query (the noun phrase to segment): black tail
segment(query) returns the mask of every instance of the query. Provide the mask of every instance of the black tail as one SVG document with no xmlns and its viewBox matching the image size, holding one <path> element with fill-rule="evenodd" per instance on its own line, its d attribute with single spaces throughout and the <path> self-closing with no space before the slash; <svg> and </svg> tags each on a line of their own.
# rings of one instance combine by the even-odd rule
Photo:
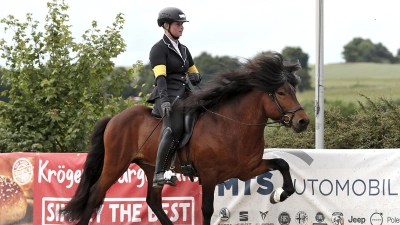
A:
<svg viewBox="0 0 400 225">
<path fill-rule="evenodd" d="M 84 211 L 86 207 L 89 197 L 90 188 L 96 183 L 100 176 L 103 168 L 104 160 L 104 142 L 103 138 L 105 129 L 108 123 L 111 119 L 111 117 L 105 117 L 98 121 L 95 125 L 91 135 L 91 139 L 90 148 L 85 162 L 83 171 L 80 182 L 74 195 L 70 201 L 63 210 L 60 211 L 60 213 L 65 215 L 68 220 L 73 221 L 79 219 Z"/>
</svg>

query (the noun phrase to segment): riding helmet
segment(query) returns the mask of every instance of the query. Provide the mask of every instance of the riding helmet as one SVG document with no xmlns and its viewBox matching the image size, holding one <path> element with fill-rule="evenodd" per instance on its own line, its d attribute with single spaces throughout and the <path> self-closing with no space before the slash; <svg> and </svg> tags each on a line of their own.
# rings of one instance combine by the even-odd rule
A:
<svg viewBox="0 0 400 225">
<path fill-rule="evenodd" d="M 160 27 L 165 23 L 169 23 L 169 24 L 175 21 L 182 22 L 190 22 L 186 20 L 186 17 L 182 10 L 179 9 L 174 7 L 168 7 L 163 9 L 159 12 L 157 22 L 159 27 Z"/>
</svg>

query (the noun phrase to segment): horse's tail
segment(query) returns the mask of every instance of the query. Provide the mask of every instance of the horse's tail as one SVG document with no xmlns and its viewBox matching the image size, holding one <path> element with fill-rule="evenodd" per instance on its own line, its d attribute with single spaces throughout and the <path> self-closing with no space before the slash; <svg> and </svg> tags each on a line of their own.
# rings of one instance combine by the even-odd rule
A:
<svg viewBox="0 0 400 225">
<path fill-rule="evenodd" d="M 80 218 L 86 207 L 89 197 L 90 188 L 96 183 L 100 176 L 103 168 L 104 160 L 104 132 L 106 127 L 108 123 L 111 119 L 111 117 L 105 117 L 98 121 L 95 125 L 91 135 L 90 142 L 90 147 L 84 166 L 83 171 L 80 182 L 73 197 L 63 210 L 60 211 L 60 213 L 65 215 L 69 220 L 76 220 Z"/>
</svg>

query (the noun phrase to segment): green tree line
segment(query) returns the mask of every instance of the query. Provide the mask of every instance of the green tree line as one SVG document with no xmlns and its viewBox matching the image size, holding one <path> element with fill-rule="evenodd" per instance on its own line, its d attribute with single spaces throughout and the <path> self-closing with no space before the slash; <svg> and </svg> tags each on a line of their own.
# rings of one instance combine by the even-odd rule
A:
<svg viewBox="0 0 400 225">
<path fill-rule="evenodd" d="M 346 63 L 359 62 L 387 63 L 400 63 L 400 50 L 399 48 L 396 55 L 394 55 L 381 43 L 374 44 L 370 39 L 365 39 L 358 37 L 354 38 L 354 39 L 344 46 L 344 50 L 342 54 L 346 62 Z"/>
</svg>

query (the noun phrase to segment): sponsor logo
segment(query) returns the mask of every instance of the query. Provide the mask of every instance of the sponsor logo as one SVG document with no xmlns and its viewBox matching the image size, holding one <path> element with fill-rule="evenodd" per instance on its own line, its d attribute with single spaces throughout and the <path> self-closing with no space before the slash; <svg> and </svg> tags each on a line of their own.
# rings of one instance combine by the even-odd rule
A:
<svg viewBox="0 0 400 225">
<path fill-rule="evenodd" d="M 335 225 L 344 225 L 344 220 L 343 213 L 339 212 L 334 212 L 332 215 L 332 223 Z"/>
<path fill-rule="evenodd" d="M 222 208 L 220 211 L 220 220 L 223 221 L 227 221 L 230 217 L 230 213 L 228 209 L 226 208 Z"/>
<path fill-rule="evenodd" d="M 400 223 L 400 218 L 396 217 L 387 217 L 387 223 Z"/>
<path fill-rule="evenodd" d="M 323 214 L 324 213 L 318 212 L 315 217 L 316 221 L 320 223 L 324 221 L 325 218 Z"/>
<path fill-rule="evenodd" d="M 317 212 L 315 218 L 317 222 L 318 223 L 313 223 L 313 225 L 327 225 L 327 223 L 323 223 L 325 219 L 325 215 L 324 217 L 323 213 L 319 212 Z"/>
<path fill-rule="evenodd" d="M 268 211 L 262 212 L 263 211 L 259 211 L 261 216 L 262 220 L 265 220 L 266 216 L 268 213 Z"/>
<path fill-rule="evenodd" d="M 370 218 L 370 221 L 371 225 L 382 225 L 383 221 L 383 214 L 381 213 L 376 212 L 372 214 Z"/>
<path fill-rule="evenodd" d="M 239 217 L 240 219 L 238 220 L 243 221 L 248 221 L 248 211 L 243 211 L 239 212 Z"/>
<path fill-rule="evenodd" d="M 14 181 L 20 185 L 24 185 L 31 181 L 32 178 L 34 173 L 32 164 L 28 159 L 24 158 L 20 158 L 16 160 L 13 165 L 12 172 Z"/>
<path fill-rule="evenodd" d="M 348 221 L 350 223 L 359 223 L 364 224 L 366 220 L 365 218 L 356 218 L 352 216 L 351 217 Z"/>
<path fill-rule="evenodd" d="M 308 217 L 306 213 L 304 211 L 300 211 L 296 214 L 295 219 L 296 223 L 300 225 L 306 225 L 308 221 Z"/>
<path fill-rule="evenodd" d="M 278 222 L 282 225 L 289 225 L 291 220 L 290 216 L 287 212 L 283 212 L 279 214 L 278 218 Z"/>
<path fill-rule="evenodd" d="M 182 18 L 186 18 L 185 15 L 186 14 L 179 14 L 179 17 Z"/>
</svg>

